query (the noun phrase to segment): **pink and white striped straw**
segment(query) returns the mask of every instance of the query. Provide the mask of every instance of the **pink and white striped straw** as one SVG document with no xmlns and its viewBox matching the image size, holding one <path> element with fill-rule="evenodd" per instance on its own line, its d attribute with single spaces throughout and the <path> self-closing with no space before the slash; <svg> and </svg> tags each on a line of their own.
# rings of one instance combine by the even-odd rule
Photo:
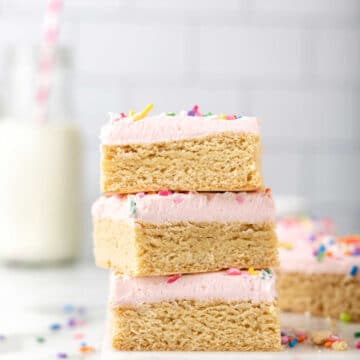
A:
<svg viewBox="0 0 360 360">
<path fill-rule="evenodd" d="M 47 6 L 44 19 L 43 30 L 43 36 L 40 51 L 37 85 L 35 97 L 36 108 L 35 119 L 42 123 L 46 122 L 48 118 L 49 98 L 53 75 L 54 71 L 56 47 L 59 33 L 60 22 L 59 22 L 61 10 L 63 5 L 63 0 L 49 0 Z"/>
</svg>

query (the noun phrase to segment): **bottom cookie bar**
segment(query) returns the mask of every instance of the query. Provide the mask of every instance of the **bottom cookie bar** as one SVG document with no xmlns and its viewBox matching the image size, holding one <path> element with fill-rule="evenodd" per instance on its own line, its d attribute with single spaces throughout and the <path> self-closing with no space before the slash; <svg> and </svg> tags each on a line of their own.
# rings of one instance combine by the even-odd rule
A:
<svg viewBox="0 0 360 360">
<path fill-rule="evenodd" d="M 114 274 L 112 281 L 111 305 L 112 309 L 112 344 L 114 349 L 128 351 L 281 351 L 280 338 L 280 330 L 277 301 L 275 295 L 275 282 L 272 274 L 264 271 L 252 275 L 245 271 L 240 275 L 230 275 L 223 271 L 221 272 L 167 277 L 131 278 Z"/>
</svg>

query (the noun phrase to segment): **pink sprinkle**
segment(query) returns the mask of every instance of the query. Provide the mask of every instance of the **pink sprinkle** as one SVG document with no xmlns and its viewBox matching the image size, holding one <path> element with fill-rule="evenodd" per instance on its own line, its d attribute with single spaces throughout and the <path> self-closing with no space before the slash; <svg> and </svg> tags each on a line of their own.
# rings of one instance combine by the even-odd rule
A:
<svg viewBox="0 0 360 360">
<path fill-rule="evenodd" d="M 183 198 L 181 197 L 177 197 L 173 199 L 173 201 L 176 205 L 182 202 L 183 200 Z"/>
<path fill-rule="evenodd" d="M 118 199 L 122 199 L 123 197 L 123 195 L 121 194 L 117 194 L 113 196 Z"/>
<path fill-rule="evenodd" d="M 241 271 L 237 268 L 230 268 L 226 270 L 227 275 L 241 275 Z"/>
<path fill-rule="evenodd" d="M 162 190 L 158 192 L 158 195 L 163 196 L 167 196 L 172 194 L 172 192 L 168 190 Z"/>
<path fill-rule="evenodd" d="M 81 333 L 75 333 L 73 336 L 74 339 L 78 340 L 83 339 L 84 335 Z"/>
<path fill-rule="evenodd" d="M 175 275 L 174 275 L 170 277 L 167 279 L 167 283 L 170 284 L 178 280 L 181 276 L 181 274 L 177 274 Z"/>
<path fill-rule="evenodd" d="M 121 115 L 120 113 L 121 118 L 125 118 L 126 116 L 126 114 L 122 112 Z"/>
<path fill-rule="evenodd" d="M 113 119 L 113 122 L 119 122 L 120 120 L 120 118 L 117 118 Z"/>
<path fill-rule="evenodd" d="M 332 335 L 326 340 L 331 342 L 340 341 L 341 339 L 340 337 L 335 335 Z"/>
<path fill-rule="evenodd" d="M 360 340 L 358 343 L 357 341 L 356 348 L 359 349 L 360 349 Z"/>
<path fill-rule="evenodd" d="M 288 336 L 281 336 L 281 344 L 284 345 L 288 344 L 289 341 Z"/>
<path fill-rule="evenodd" d="M 143 192 L 139 192 L 141 193 L 137 193 L 137 195 L 139 198 L 143 198 L 145 195 L 145 193 Z"/>
<path fill-rule="evenodd" d="M 240 204 L 242 204 L 244 202 L 244 198 L 240 195 L 236 196 L 236 201 Z"/>
</svg>

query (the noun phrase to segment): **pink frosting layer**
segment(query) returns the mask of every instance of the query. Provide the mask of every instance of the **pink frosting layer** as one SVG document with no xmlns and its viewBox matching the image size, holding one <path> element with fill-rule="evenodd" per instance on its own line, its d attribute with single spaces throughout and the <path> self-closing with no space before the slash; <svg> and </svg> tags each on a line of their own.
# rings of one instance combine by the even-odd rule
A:
<svg viewBox="0 0 360 360">
<path fill-rule="evenodd" d="M 111 281 L 110 296 L 110 300 L 113 306 L 126 305 L 131 305 L 135 306 L 144 303 L 152 303 L 165 301 L 171 301 L 183 299 L 205 301 L 215 300 L 232 301 L 244 301 L 263 302 L 272 301 L 276 298 L 275 281 L 274 276 L 268 274 L 263 271 L 258 275 L 251 275 L 243 271 L 241 275 L 229 275 L 224 271 L 209 273 L 185 275 L 178 278 L 178 276 L 166 277 L 148 277 L 134 278 L 124 275 L 118 275 L 112 274 Z"/>
<path fill-rule="evenodd" d="M 295 220 L 293 219 L 289 221 L 285 220 L 280 220 L 277 225 L 277 232 L 280 245 L 279 252 L 281 270 L 285 272 L 321 273 L 349 274 L 351 268 L 355 265 L 360 267 L 360 255 L 352 255 L 360 245 L 350 244 L 348 245 L 343 243 L 334 235 L 328 235 L 334 232 L 334 227 L 332 222 L 326 219 L 316 221 L 308 219 L 301 219 Z M 319 258 L 317 255 L 321 245 L 324 247 L 325 251 L 331 253 L 331 256 L 325 255 Z M 326 236 L 325 232 L 329 233 Z"/>
<path fill-rule="evenodd" d="M 100 197 L 94 204 L 92 208 L 92 214 L 94 218 L 110 218 L 116 220 L 137 220 L 149 223 L 160 223 L 184 221 L 205 222 L 227 222 L 236 221 L 249 223 L 268 222 L 275 222 L 275 214 L 274 205 L 271 192 L 247 193 L 235 193 L 231 192 L 221 193 L 195 193 L 186 194 L 182 193 L 172 193 L 166 196 L 162 196 L 158 194 L 142 194 L 123 196 Z"/>
<path fill-rule="evenodd" d="M 113 120 L 120 116 L 112 115 L 109 123 L 104 126 L 101 131 L 101 143 L 108 145 L 115 145 L 158 142 L 163 141 L 171 141 L 199 137 L 227 132 L 241 132 L 258 133 L 258 120 L 253 117 L 243 117 L 233 120 L 221 120 L 218 116 L 212 117 L 180 116 L 168 116 L 164 115 L 152 116 L 147 117 L 139 121 L 134 121 L 130 118 L 125 118 L 115 121 Z"/>
</svg>

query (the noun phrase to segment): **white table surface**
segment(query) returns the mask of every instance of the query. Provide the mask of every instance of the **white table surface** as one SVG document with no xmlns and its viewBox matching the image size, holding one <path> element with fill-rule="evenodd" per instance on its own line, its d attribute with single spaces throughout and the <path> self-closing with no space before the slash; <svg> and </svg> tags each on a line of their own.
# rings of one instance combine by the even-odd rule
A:
<svg viewBox="0 0 360 360">
<path fill-rule="evenodd" d="M 336 331 L 349 342 L 352 349 L 345 352 L 337 352 L 315 347 L 309 344 L 301 344 L 292 349 L 288 349 L 281 353 L 131 353 L 117 352 L 110 349 L 106 342 L 101 356 L 101 351 L 105 329 L 105 318 L 107 306 L 108 286 L 108 272 L 89 265 L 78 265 L 64 268 L 24 269 L 0 268 L 0 336 L 4 335 L 5 339 L 0 341 L 0 360 L 48 360 L 57 359 L 58 352 L 64 352 L 68 355 L 68 359 L 89 359 L 116 360 L 189 359 L 199 360 L 216 359 L 242 359 L 247 360 L 264 359 L 290 359 L 294 360 L 311 359 L 360 359 L 360 351 L 354 348 L 355 340 L 352 333 L 360 330 L 360 324 L 343 324 L 337 323 Z M 329 328 L 328 320 L 314 319 L 301 315 L 283 314 L 282 319 L 283 325 L 291 326 L 308 331 L 314 328 Z M 76 310 L 70 314 L 65 313 L 63 309 L 65 304 L 71 304 L 76 308 L 85 307 L 85 314 L 79 314 Z M 91 354 L 81 354 L 79 350 L 82 341 L 95 348 L 95 352 Z M 66 323 L 71 316 L 79 320 L 83 320 L 84 324 L 69 328 Z M 54 323 L 60 323 L 62 327 L 58 332 L 50 331 L 49 326 Z M 36 338 L 41 336 L 45 338 L 45 343 L 37 343 Z M 84 335 L 83 339 L 74 339 L 75 334 Z"/>
</svg>

